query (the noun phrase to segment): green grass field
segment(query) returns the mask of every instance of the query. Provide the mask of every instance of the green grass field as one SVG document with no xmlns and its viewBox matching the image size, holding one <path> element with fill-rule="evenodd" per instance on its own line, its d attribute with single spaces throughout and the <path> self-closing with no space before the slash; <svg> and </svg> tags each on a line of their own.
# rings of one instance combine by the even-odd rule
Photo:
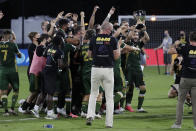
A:
<svg viewBox="0 0 196 131">
<path fill-rule="evenodd" d="M 39 131 L 46 130 L 63 131 L 61 130 L 70 131 L 86 131 L 91 130 L 104 131 L 108 130 L 115 131 L 148 131 L 171 130 L 178 130 L 176 129 L 170 129 L 170 125 L 171 126 L 175 120 L 175 107 L 178 99 L 168 99 L 167 94 L 170 86 L 173 82 L 173 76 L 158 75 L 156 67 L 146 67 L 144 73 L 144 77 L 147 87 L 147 91 L 143 107 L 149 112 L 145 114 L 125 112 L 123 114 L 114 116 L 114 127 L 111 129 L 105 129 L 105 117 L 101 120 L 95 120 L 90 127 L 85 125 L 86 120 L 81 118 L 72 119 L 66 118 L 61 118 L 58 120 L 45 120 L 44 118 L 38 119 L 33 119 L 29 120 L 28 118 L 33 118 L 33 115 L 27 115 L 19 114 L 19 116 L 15 116 L 3 117 L 2 114 L 4 110 L 0 109 L 0 131 L 12 131 L 10 130 L 19 131 Z M 26 67 L 19 67 L 20 85 L 20 90 L 19 99 L 26 98 L 29 94 L 28 90 L 29 86 L 28 81 L 26 75 Z M 184 118 L 183 124 L 180 130 L 185 131 L 194 129 L 193 128 L 192 116 L 187 113 L 192 110 L 185 105 Z M 132 105 L 135 110 L 137 103 L 138 90 L 134 90 L 134 97 Z M 44 124 L 51 124 L 55 127 L 51 129 L 46 128 L 42 128 Z M 164 73 L 163 68 L 161 68 L 161 72 Z M 12 94 L 10 94 L 9 99 L 10 99 Z"/>
</svg>

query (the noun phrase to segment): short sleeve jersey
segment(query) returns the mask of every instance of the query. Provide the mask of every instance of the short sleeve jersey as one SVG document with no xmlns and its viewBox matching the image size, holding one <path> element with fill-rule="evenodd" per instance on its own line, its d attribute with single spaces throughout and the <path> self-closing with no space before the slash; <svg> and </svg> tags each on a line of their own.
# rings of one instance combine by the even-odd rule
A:
<svg viewBox="0 0 196 131">
<path fill-rule="evenodd" d="M 64 57 L 63 54 L 63 53 L 59 48 L 55 46 L 51 46 L 51 47 L 47 49 L 46 54 L 47 52 L 46 65 L 45 69 L 48 70 L 57 71 L 58 67 L 58 59 L 60 59 Z"/>
<path fill-rule="evenodd" d="M 183 44 L 176 49 L 178 54 L 181 54 L 183 58 L 182 67 L 182 77 L 189 78 L 196 78 L 196 46 L 193 46 L 189 44 Z"/>
<path fill-rule="evenodd" d="M 114 56 L 113 51 L 117 49 L 117 40 L 113 37 L 110 36 L 106 34 L 98 34 L 98 35 L 92 38 L 90 42 L 89 50 L 92 51 L 93 62 L 93 66 L 109 67 L 113 67 L 114 65 Z"/>
<path fill-rule="evenodd" d="M 127 65 L 126 63 L 127 66 L 125 67 L 135 69 L 141 69 L 140 64 L 141 57 L 140 56 L 141 51 L 135 50 L 136 51 L 132 51 L 127 54 L 126 59 L 126 61 Z M 134 42 L 132 39 L 131 41 L 127 43 L 127 45 L 136 47 L 141 49 L 144 45 L 144 43 L 142 42 Z"/>
<path fill-rule="evenodd" d="M 0 42 L 0 66 L 10 67 L 14 67 L 16 63 L 16 57 L 15 55 L 20 52 L 19 51 L 19 50 L 16 44 L 15 43 L 7 42 Z"/>
<path fill-rule="evenodd" d="M 92 62 L 92 58 L 90 58 L 88 57 L 89 43 L 84 43 L 81 47 L 81 55 L 82 59 L 81 57 L 82 61 L 82 72 L 85 73 L 91 72 Z"/>
<path fill-rule="evenodd" d="M 64 43 L 63 49 L 62 49 L 64 53 L 64 61 L 63 59 L 64 63 L 65 63 L 69 66 L 70 66 L 70 62 L 71 64 L 70 60 L 71 62 L 70 57 L 71 52 L 75 52 L 76 48 L 74 45 L 66 43 Z"/>
</svg>

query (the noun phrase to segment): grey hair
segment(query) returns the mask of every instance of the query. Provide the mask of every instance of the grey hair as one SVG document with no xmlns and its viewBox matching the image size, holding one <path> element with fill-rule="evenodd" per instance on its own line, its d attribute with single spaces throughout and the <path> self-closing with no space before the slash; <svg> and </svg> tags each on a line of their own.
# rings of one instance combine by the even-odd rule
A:
<svg viewBox="0 0 196 131">
<path fill-rule="evenodd" d="M 109 28 L 113 27 L 112 23 L 108 22 L 104 22 L 101 26 L 101 29 L 104 30 L 111 29 Z"/>
</svg>

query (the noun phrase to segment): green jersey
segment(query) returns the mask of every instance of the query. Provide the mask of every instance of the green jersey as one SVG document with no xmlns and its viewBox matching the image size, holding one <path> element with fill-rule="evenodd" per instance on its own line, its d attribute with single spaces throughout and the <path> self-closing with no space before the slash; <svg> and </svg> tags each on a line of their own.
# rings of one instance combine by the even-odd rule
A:
<svg viewBox="0 0 196 131">
<path fill-rule="evenodd" d="M 82 73 L 87 73 L 91 72 L 92 62 L 92 58 L 89 58 L 88 55 L 89 43 L 85 43 L 83 44 L 85 45 L 81 46 L 81 50 L 82 62 Z"/>
<path fill-rule="evenodd" d="M 17 45 L 15 43 L 7 42 L 0 42 L 0 66 L 7 67 L 15 67 L 16 63 L 16 58 L 15 54 L 19 53 L 19 51 Z"/>
<path fill-rule="evenodd" d="M 74 45 L 66 43 L 65 42 L 63 49 L 62 49 L 64 53 L 64 61 L 69 67 L 70 65 L 70 53 L 75 51 L 75 49 L 76 49 Z"/>
<path fill-rule="evenodd" d="M 130 69 L 128 68 L 135 69 L 141 69 L 140 64 L 140 59 L 141 61 L 140 55 L 141 51 L 135 50 L 136 51 L 132 51 L 127 54 L 126 59 L 126 68 L 127 68 Z M 131 41 L 127 43 L 127 45 L 134 46 L 141 49 L 144 45 L 144 43 L 142 42 L 135 42 Z"/>
<path fill-rule="evenodd" d="M 114 69 L 122 67 L 121 66 L 121 57 L 119 57 L 116 61 L 115 59 L 114 65 Z"/>
</svg>

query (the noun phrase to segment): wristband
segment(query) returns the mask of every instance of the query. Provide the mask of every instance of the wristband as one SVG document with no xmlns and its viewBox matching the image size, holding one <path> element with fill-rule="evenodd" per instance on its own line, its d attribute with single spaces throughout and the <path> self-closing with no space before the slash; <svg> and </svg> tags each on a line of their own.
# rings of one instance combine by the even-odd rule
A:
<svg viewBox="0 0 196 131">
<path fill-rule="evenodd" d="M 111 16 L 111 14 L 108 14 L 107 17 L 110 18 Z"/>
<path fill-rule="evenodd" d="M 124 43 L 122 43 L 120 47 L 121 48 L 123 48 L 127 45 Z"/>
<path fill-rule="evenodd" d="M 135 50 L 141 50 L 139 48 L 132 46 L 132 49 Z"/>
</svg>

